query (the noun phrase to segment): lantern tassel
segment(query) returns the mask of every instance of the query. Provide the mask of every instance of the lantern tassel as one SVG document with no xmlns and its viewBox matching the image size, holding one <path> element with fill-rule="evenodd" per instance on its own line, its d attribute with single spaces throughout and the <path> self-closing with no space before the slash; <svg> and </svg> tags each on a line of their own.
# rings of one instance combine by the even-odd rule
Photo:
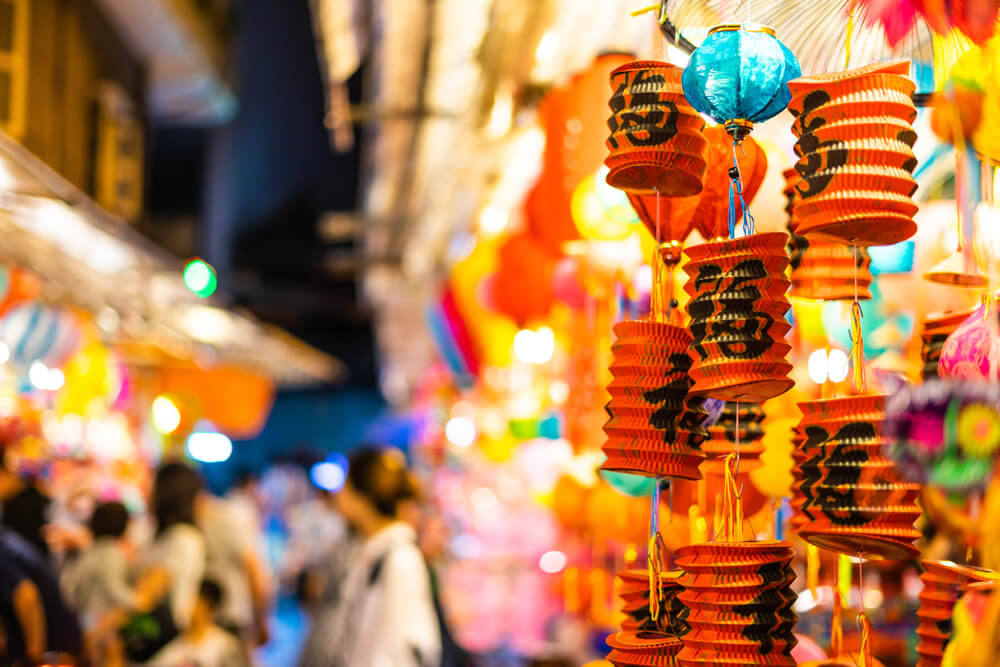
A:
<svg viewBox="0 0 1000 667">
<path fill-rule="evenodd" d="M 733 148 L 733 167 L 728 171 L 731 182 L 729 196 L 728 225 L 730 239 L 735 239 L 735 231 L 737 214 L 736 209 L 738 203 L 741 208 L 744 237 L 754 233 L 754 222 L 744 197 L 742 178 L 737 153 L 737 148 L 743 150 L 739 141 L 734 139 Z"/>
<path fill-rule="evenodd" d="M 866 385 L 864 362 L 864 347 L 861 320 L 863 316 L 862 310 L 859 301 L 855 300 L 852 305 L 851 320 L 851 337 L 852 345 L 851 352 L 855 385 L 858 392 L 864 392 Z"/>
<path fill-rule="evenodd" d="M 858 614 L 858 622 L 860 638 L 860 644 L 859 667 L 873 667 L 872 652 L 871 629 L 871 623 L 863 611 Z"/>
</svg>

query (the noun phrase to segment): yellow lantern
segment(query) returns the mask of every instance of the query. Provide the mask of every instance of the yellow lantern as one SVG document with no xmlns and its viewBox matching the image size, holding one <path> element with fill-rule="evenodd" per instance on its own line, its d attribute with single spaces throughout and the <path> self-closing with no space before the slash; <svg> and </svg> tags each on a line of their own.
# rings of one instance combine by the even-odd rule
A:
<svg viewBox="0 0 1000 667">
<path fill-rule="evenodd" d="M 624 239 L 636 230 L 639 219 L 624 193 L 607 185 L 604 179 L 608 168 L 602 166 L 597 172 L 584 178 L 574 191 L 571 200 L 571 215 L 578 231 L 584 239 L 595 241 L 612 241 Z"/>
</svg>

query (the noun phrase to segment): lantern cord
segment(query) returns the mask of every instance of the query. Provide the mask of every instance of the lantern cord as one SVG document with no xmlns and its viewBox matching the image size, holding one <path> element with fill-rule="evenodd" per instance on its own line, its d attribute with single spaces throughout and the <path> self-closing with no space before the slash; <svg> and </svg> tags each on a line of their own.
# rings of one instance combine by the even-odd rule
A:
<svg viewBox="0 0 1000 667">
<path fill-rule="evenodd" d="M 859 604 L 860 610 L 857 619 L 858 630 L 860 639 L 859 663 L 859 667 L 872 667 L 871 624 L 864 612 L 864 595 L 863 558 L 862 554 L 858 554 L 859 574 L 859 584 L 860 600 Z"/>
<path fill-rule="evenodd" d="M 748 236 L 754 233 L 754 221 L 743 195 L 743 186 L 737 153 L 737 148 L 746 155 L 739 141 L 733 140 L 733 166 L 729 171 L 729 176 L 731 180 L 728 217 L 729 239 L 735 239 L 736 214 L 737 199 L 742 208 L 743 230 L 744 236 Z"/>
<path fill-rule="evenodd" d="M 736 473 L 736 452 L 728 454 L 725 460 L 725 473 L 722 503 L 723 518 L 722 523 L 723 540 L 733 542 L 743 542 L 743 515 L 740 495 L 737 493 L 735 481 Z"/>
<path fill-rule="evenodd" d="M 866 382 L 864 364 L 864 354 L 863 337 L 861 323 L 863 315 L 859 301 L 855 300 L 852 305 L 851 318 L 851 337 L 852 345 L 851 352 L 855 385 L 858 392 L 864 392 L 866 386 Z"/>
<path fill-rule="evenodd" d="M 647 556 L 649 583 L 650 589 L 649 604 L 651 620 L 657 621 L 660 615 L 662 599 L 662 590 L 659 584 L 660 574 L 663 570 L 662 552 L 661 548 L 666 549 L 661 535 L 657 531 L 656 535 L 650 537 Z"/>
<path fill-rule="evenodd" d="M 857 0 L 851 0 L 848 11 L 848 17 L 846 29 L 845 46 L 845 70 L 850 68 L 852 38 L 854 29 L 855 10 Z"/>
</svg>

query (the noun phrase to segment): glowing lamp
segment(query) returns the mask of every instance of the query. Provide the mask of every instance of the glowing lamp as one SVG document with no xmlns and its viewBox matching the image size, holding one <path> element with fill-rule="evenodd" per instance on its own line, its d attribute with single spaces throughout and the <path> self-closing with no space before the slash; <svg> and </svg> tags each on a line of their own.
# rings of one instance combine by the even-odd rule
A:
<svg viewBox="0 0 1000 667">
<path fill-rule="evenodd" d="M 179 426 L 181 422 L 181 414 L 177 406 L 167 397 L 161 395 L 154 399 L 152 406 L 152 422 L 155 429 L 161 434 L 166 435 L 173 433 Z"/>
<path fill-rule="evenodd" d="M 229 437 L 221 433 L 200 430 L 194 432 L 188 437 L 186 447 L 188 455 L 194 460 L 205 463 L 215 463 L 227 461 L 232 454 L 233 446 Z"/>
<path fill-rule="evenodd" d="M 625 193 L 607 184 L 605 180 L 608 169 L 604 166 L 595 174 L 587 175 L 574 190 L 571 200 L 571 215 L 577 230 L 583 238 L 595 241 L 606 241 L 621 240 L 633 232 L 639 221 Z"/>
<path fill-rule="evenodd" d="M 183 273 L 183 280 L 186 287 L 193 293 L 202 298 L 206 298 L 212 295 L 215 291 L 217 287 L 217 277 L 215 271 L 211 265 L 201 259 L 193 259 L 185 267 Z"/>
</svg>

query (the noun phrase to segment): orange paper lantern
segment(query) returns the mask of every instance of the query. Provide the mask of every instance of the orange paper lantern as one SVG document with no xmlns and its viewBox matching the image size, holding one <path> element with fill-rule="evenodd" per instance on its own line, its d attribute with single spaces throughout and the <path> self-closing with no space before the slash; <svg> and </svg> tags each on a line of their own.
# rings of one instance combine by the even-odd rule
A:
<svg viewBox="0 0 1000 667">
<path fill-rule="evenodd" d="M 920 639 L 916 649 L 919 656 L 917 667 L 937 667 L 941 664 L 945 648 L 952 636 L 952 615 L 954 607 L 968 585 L 977 582 L 993 582 L 1000 581 L 1000 573 L 946 561 L 924 560 L 920 562 L 925 570 L 920 576 L 924 587 L 919 596 L 920 605 L 917 614 L 919 621 L 917 634 Z"/>
<path fill-rule="evenodd" d="M 802 513 L 797 531 L 802 538 L 818 547 L 854 556 L 891 560 L 907 559 L 919 553 L 912 543 L 921 535 L 912 525 L 922 512 L 916 501 L 920 490 L 919 485 L 902 481 L 892 461 L 883 454 L 884 442 L 882 436 L 885 407 L 885 395 L 862 395 L 843 398 L 809 401 L 798 404 L 803 416 L 799 425 L 798 464 L 794 469 L 797 509 Z"/>
<path fill-rule="evenodd" d="M 608 437 L 603 449 L 607 457 L 601 469 L 658 477 L 666 476 L 687 479 L 701 479 L 697 468 L 705 456 L 700 448 L 708 433 L 701 426 L 707 416 L 701 397 L 688 395 L 691 383 L 688 373 L 691 363 L 689 352 L 691 333 L 680 327 L 654 321 L 622 321 L 613 326 L 617 339 L 612 348 L 614 359 L 611 365 L 613 379 L 608 388 L 611 398 L 607 408 L 610 418 L 603 429 Z"/>
<path fill-rule="evenodd" d="M 857 245 L 888 245 L 910 238 L 917 231 L 913 218 L 918 209 L 911 197 L 917 186 L 912 174 L 917 162 L 912 147 L 917 137 L 911 126 L 917 112 L 911 98 L 916 85 L 905 76 L 910 63 L 903 61 L 874 65 L 846 72 L 803 77 L 788 83 L 793 96 L 788 108 L 796 118 L 792 128 L 798 140 L 794 148 L 800 159 L 795 168 L 803 179 L 795 186 L 798 196 L 794 210 L 794 227 L 798 234 Z"/>
<path fill-rule="evenodd" d="M 973 313 L 974 309 L 943 313 L 931 313 L 926 316 L 922 324 L 921 338 L 922 342 L 921 353 L 922 368 L 921 375 L 924 380 L 939 377 L 939 362 L 942 349 L 948 337 Z"/>
<path fill-rule="evenodd" d="M 681 641 L 675 637 L 659 634 L 622 631 L 607 637 L 607 644 L 612 649 L 606 658 L 616 667 L 673 667 L 678 664 L 675 659 L 681 647 Z"/>
<path fill-rule="evenodd" d="M 789 542 L 764 541 L 760 542 L 719 542 L 686 546 L 677 551 L 677 564 L 683 571 L 680 582 L 684 589 L 678 596 L 689 612 L 685 620 L 690 626 L 690 631 L 681 636 L 683 647 L 677 656 L 678 665 L 796 665 L 791 653 L 797 642 L 793 632 L 798 618 L 792 608 L 797 596 L 790 588 L 795 576 L 791 566 L 795 551 Z"/>
<path fill-rule="evenodd" d="M 748 472 L 763 466 L 760 456 L 764 451 L 763 439 L 764 435 L 763 423 L 765 416 L 763 408 L 759 405 L 751 403 L 737 403 L 727 402 L 716 423 L 708 427 L 709 439 L 701 446 L 708 458 L 702 465 L 703 471 L 723 472 L 723 461 L 727 455 L 737 450 L 737 434 L 739 443 L 738 448 L 740 458 L 740 472 Z"/>
<path fill-rule="evenodd" d="M 553 304 L 552 280 L 558 258 L 530 233 L 522 232 L 512 236 L 498 249 L 498 269 L 491 283 L 493 303 L 498 312 L 508 315 L 519 325 L 524 325 L 532 320 L 544 318 Z"/>
<path fill-rule="evenodd" d="M 696 361 L 689 372 L 694 382 L 692 393 L 723 400 L 760 403 L 791 388 L 795 383 L 787 377 L 793 366 L 785 359 L 790 347 L 784 339 L 791 326 L 785 317 L 790 305 L 785 294 L 790 284 L 784 273 L 789 261 L 785 246 L 788 237 L 783 233 L 763 233 L 730 240 L 713 242 L 687 248 L 685 252 L 689 260 L 683 267 L 689 276 L 685 289 L 691 298 L 687 305 Z"/>
<path fill-rule="evenodd" d="M 690 196 L 701 192 L 706 168 L 705 151 L 707 142 L 702 133 L 705 121 L 686 100 L 681 83 L 682 69 L 669 63 L 654 61 L 634 61 L 616 68 L 610 75 L 612 94 L 609 103 L 612 115 L 608 122 L 611 133 L 606 142 L 609 153 L 604 162 L 610 171 L 606 181 L 615 187 L 633 192 L 671 196 Z"/>
<path fill-rule="evenodd" d="M 161 372 L 161 392 L 195 400 L 201 409 L 199 413 L 221 431 L 234 438 L 249 439 L 258 436 L 269 417 L 275 396 L 274 382 L 266 376 L 241 368 L 225 366 L 210 368 L 203 368 L 193 364 L 166 365 Z"/>
<path fill-rule="evenodd" d="M 682 589 L 679 583 L 680 571 L 659 572 L 659 612 L 656 620 L 653 620 L 650 608 L 650 580 L 648 570 L 626 570 L 617 573 L 620 581 L 619 593 L 625 618 L 622 624 L 622 630 L 629 632 L 646 632 L 662 634 L 677 637 L 687 631 L 685 619 L 687 611 L 677 596 Z"/>
</svg>

